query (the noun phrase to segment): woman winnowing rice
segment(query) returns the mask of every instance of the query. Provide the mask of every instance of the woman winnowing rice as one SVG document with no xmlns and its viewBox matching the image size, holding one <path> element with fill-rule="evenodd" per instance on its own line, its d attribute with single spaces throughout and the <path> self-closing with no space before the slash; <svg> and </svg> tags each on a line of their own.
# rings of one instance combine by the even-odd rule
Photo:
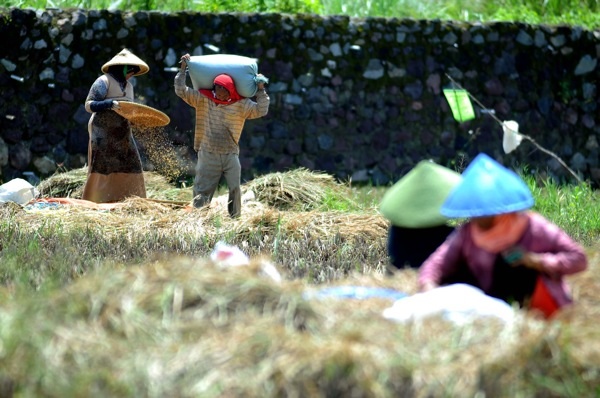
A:
<svg viewBox="0 0 600 398">
<path fill-rule="evenodd" d="M 129 79 L 134 76 L 138 76 L 148 72 L 149 68 L 147 64 L 128 50 L 124 49 L 101 67 L 104 74 L 96 79 L 91 88 L 85 102 L 85 109 L 92 114 L 88 126 L 89 136 L 88 159 L 88 172 L 87 179 L 83 192 L 83 199 L 99 203 L 118 202 L 132 196 L 146 198 L 146 193 L 141 158 L 128 120 L 114 111 L 119 108 L 119 101 L 134 101 L 134 89 Z"/>
</svg>

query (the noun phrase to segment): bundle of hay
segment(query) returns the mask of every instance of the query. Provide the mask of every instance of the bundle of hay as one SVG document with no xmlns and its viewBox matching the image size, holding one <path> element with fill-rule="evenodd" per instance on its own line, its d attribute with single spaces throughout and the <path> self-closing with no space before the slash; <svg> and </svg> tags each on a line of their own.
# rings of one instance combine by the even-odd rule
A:
<svg viewBox="0 0 600 398">
<path fill-rule="evenodd" d="M 271 326 L 278 325 L 291 332 L 301 329 L 317 315 L 299 293 L 300 284 L 283 286 L 266 277 L 261 277 L 256 259 L 247 266 L 222 268 L 207 260 L 195 261 L 188 258 L 170 258 L 127 269 L 104 269 L 80 279 L 68 287 L 35 295 L 28 293 L 21 297 L 20 306 L 9 306 L 5 301 L 0 311 L 5 326 L 0 332 L 0 341 L 9 345 L 3 352 L 0 367 L 0 385 L 4 377 L 24 395 L 82 396 L 156 396 L 147 391 L 151 379 L 166 385 L 163 396 L 185 391 L 191 385 L 181 385 L 182 376 L 190 375 L 197 380 L 206 372 L 217 365 L 225 347 L 214 346 L 215 338 L 244 325 L 252 329 L 253 320 L 267 319 Z M 196 347 L 205 347 L 202 358 L 195 357 Z M 42 382 L 29 376 L 39 372 L 45 375 Z M 33 331 L 25 340 L 20 328 Z M 165 365 L 164 374 L 156 375 L 157 367 Z M 189 362 L 190 357 L 199 359 L 195 364 Z M 0 386 L 0 395 L 5 396 L 7 392 Z M 179 369 L 182 373 L 170 373 L 173 368 Z M 190 364 L 183 369 L 178 366 L 184 363 Z M 209 355 L 213 349 L 218 349 L 214 356 Z M 165 360 L 154 363 L 160 357 Z"/>
<path fill-rule="evenodd" d="M 312 211 L 308 212 L 291 214 L 287 221 L 283 226 L 286 235 L 298 237 L 306 237 L 314 239 L 324 239 L 336 236 L 342 238 L 342 241 L 359 239 L 367 241 L 371 241 L 377 239 L 387 236 L 388 222 L 380 214 L 370 214 L 337 212 L 335 211 L 325 212 Z"/>
<path fill-rule="evenodd" d="M 332 175 L 310 171 L 304 168 L 300 168 L 283 173 L 271 173 L 252 180 L 242 186 L 242 190 L 245 195 L 250 191 L 254 192 L 255 201 L 281 210 L 311 211 L 318 208 L 331 199 L 341 202 L 350 202 L 349 195 L 349 188 L 336 182 Z M 42 181 L 38 186 L 42 198 L 49 198 L 53 197 L 81 199 L 87 176 L 87 166 L 66 172 L 56 174 Z M 177 188 L 170 182 L 172 175 L 163 172 L 144 172 L 147 198 L 157 200 L 180 202 L 190 202 L 192 198 L 192 188 Z M 166 160 L 161 158 L 160 164 L 167 164 Z M 163 153 L 157 149 L 156 153 Z"/>
<path fill-rule="evenodd" d="M 54 305 L 63 308 L 68 315 L 96 321 L 119 328 L 128 321 L 130 315 L 141 314 L 158 319 L 168 318 L 175 322 L 203 321 L 222 326 L 236 322 L 236 318 L 246 312 L 258 312 L 278 319 L 289 327 L 302 328 L 307 319 L 312 319 L 315 315 L 309 305 L 301 300 L 297 286 L 289 285 L 286 290 L 271 279 L 261 275 L 263 258 L 255 258 L 247 266 L 221 267 L 209 259 L 195 260 L 182 257 L 167 260 L 162 259 L 140 267 L 132 267 L 120 271 L 108 270 L 79 280 L 54 297 Z"/>
<path fill-rule="evenodd" d="M 83 188 L 87 179 L 87 167 L 83 167 L 65 172 L 55 174 L 40 182 L 37 187 L 40 192 L 40 197 L 45 198 L 65 198 L 82 199 Z M 188 201 L 192 199 L 191 189 L 178 189 L 168 181 L 166 177 L 158 173 L 152 172 L 144 172 L 144 177 L 146 188 L 147 197 L 153 199 L 179 201 Z"/>
<path fill-rule="evenodd" d="M 287 172 L 281 173 L 278 172 L 265 175 L 252 180 L 244 185 L 243 190 L 252 190 L 255 194 L 257 200 L 269 206 L 284 210 L 296 209 L 297 210 L 309 210 L 319 206 L 332 192 L 339 193 L 344 187 L 337 183 L 331 175 L 310 171 L 304 168 L 299 168 Z"/>
<path fill-rule="evenodd" d="M 57 173 L 40 182 L 37 187 L 40 192 L 40 197 L 45 198 L 57 197 L 64 198 L 72 198 L 79 199 L 82 197 L 83 187 L 87 179 L 87 167 L 81 167 L 83 168 L 76 169 L 66 172 Z"/>
</svg>

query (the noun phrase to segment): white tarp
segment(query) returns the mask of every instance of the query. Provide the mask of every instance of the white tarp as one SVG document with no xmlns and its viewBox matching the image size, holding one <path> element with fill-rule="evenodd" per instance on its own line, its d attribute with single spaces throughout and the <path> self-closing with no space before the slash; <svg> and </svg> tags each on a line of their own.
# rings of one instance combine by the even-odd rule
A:
<svg viewBox="0 0 600 398">
<path fill-rule="evenodd" d="M 16 178 L 0 186 L 0 203 L 12 201 L 22 205 L 26 204 L 39 195 L 39 191 L 27 181 L 19 178 Z"/>
<path fill-rule="evenodd" d="M 384 310 L 383 316 L 388 319 L 403 323 L 423 320 L 435 316 L 439 316 L 456 324 L 464 324 L 483 317 L 495 318 L 505 323 L 510 323 L 514 320 L 515 312 L 509 304 L 503 301 L 484 294 L 481 290 L 473 286 L 465 284 L 454 284 L 436 288 L 429 291 L 420 293 L 395 301 L 392 306 Z"/>
</svg>

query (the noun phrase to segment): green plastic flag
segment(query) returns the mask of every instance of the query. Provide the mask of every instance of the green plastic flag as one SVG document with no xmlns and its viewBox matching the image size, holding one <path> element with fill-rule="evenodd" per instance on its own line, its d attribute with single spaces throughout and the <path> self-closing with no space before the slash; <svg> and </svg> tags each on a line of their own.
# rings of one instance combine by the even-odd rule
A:
<svg viewBox="0 0 600 398">
<path fill-rule="evenodd" d="M 471 120 L 475 118 L 474 110 L 472 105 L 467 91 L 463 89 L 443 89 L 444 94 L 449 104 L 452 111 L 453 116 L 455 120 L 461 123 Z"/>
</svg>

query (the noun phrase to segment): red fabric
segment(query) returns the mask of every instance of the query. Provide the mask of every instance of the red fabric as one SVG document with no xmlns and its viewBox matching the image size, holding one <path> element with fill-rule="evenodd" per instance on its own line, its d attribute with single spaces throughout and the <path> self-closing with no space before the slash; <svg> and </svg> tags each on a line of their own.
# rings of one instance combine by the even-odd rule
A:
<svg viewBox="0 0 600 398">
<path fill-rule="evenodd" d="M 223 101 L 216 98 L 213 89 L 200 89 L 199 92 L 214 102 L 218 104 L 227 105 L 234 103 L 244 98 L 237 92 L 233 79 L 230 76 L 225 74 L 221 74 L 214 79 L 213 84 L 222 86 L 228 90 L 230 97 L 227 101 Z"/>
<path fill-rule="evenodd" d="M 544 282 L 543 281 L 542 277 L 538 277 L 534 291 L 532 295 L 530 303 L 530 307 L 539 311 L 543 314 L 545 318 L 549 318 L 560 308 L 556 301 L 549 292 Z"/>
</svg>

